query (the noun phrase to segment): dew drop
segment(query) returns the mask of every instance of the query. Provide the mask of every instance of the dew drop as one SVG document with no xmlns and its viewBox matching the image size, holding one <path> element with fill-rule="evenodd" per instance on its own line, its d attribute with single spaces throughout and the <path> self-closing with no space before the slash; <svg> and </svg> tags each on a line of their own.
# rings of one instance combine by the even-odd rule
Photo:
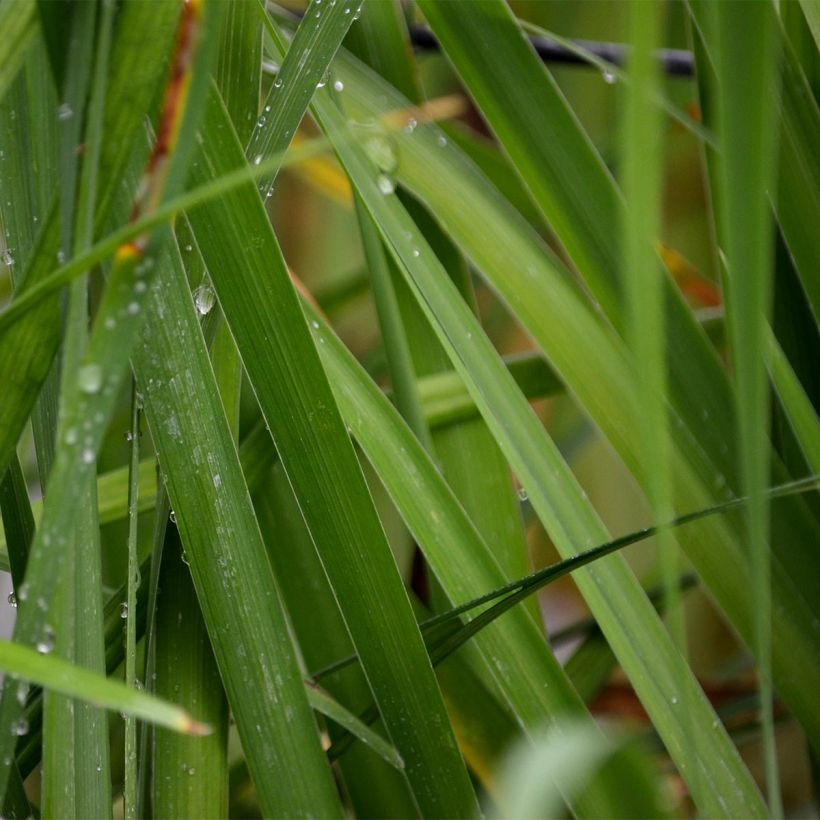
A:
<svg viewBox="0 0 820 820">
<path fill-rule="evenodd" d="M 416 248 L 415 247 L 412 251 L 412 256 L 415 258 L 419 258 L 420 254 L 420 251 Z"/>
<path fill-rule="evenodd" d="M 127 602 L 122 602 L 120 606 L 120 617 L 123 619 L 127 619 L 128 615 L 128 606 Z"/>
<path fill-rule="evenodd" d="M 611 71 L 604 70 L 602 73 L 602 78 L 604 82 L 610 85 L 615 84 L 617 80 L 617 76 Z"/>
<path fill-rule="evenodd" d="M 89 448 L 84 448 L 82 455 L 82 459 L 85 464 L 90 464 L 95 460 L 95 455 L 93 449 Z"/>
<path fill-rule="evenodd" d="M 49 654 L 54 649 L 55 641 L 55 635 L 53 629 L 47 624 L 44 629 L 43 635 L 36 645 L 37 651 L 41 654 Z"/>
<path fill-rule="evenodd" d="M 201 284 L 194 292 L 194 302 L 198 313 L 203 316 L 208 314 L 214 306 L 215 302 L 215 294 L 212 288 L 209 284 Z"/>
<path fill-rule="evenodd" d="M 254 158 L 253 162 L 255 166 L 259 166 L 261 163 L 263 158 L 262 154 L 257 154 Z"/>
<path fill-rule="evenodd" d="M 65 435 L 65 441 L 67 444 L 72 445 L 76 443 L 78 439 L 78 434 L 76 428 L 69 428 Z"/>
<path fill-rule="evenodd" d="M 273 86 L 278 89 L 282 87 L 283 83 L 282 79 L 278 77 L 273 81 Z"/>
<path fill-rule="evenodd" d="M 130 302 L 127 307 L 127 312 L 132 315 L 138 314 L 140 310 L 140 305 L 136 302 Z"/>
<path fill-rule="evenodd" d="M 387 174 L 379 174 L 377 178 L 377 185 L 381 193 L 385 195 L 392 194 L 395 190 L 395 183 Z"/>
<path fill-rule="evenodd" d="M 528 494 L 525 488 L 521 487 L 517 493 L 519 499 L 523 502 L 528 500 Z"/>
<path fill-rule="evenodd" d="M 13 591 L 8 594 L 7 598 L 7 602 L 11 607 L 16 608 L 17 606 L 17 600 L 16 595 Z"/>
<path fill-rule="evenodd" d="M 340 92 L 344 90 L 344 83 L 340 80 L 336 80 L 333 85 L 335 91 Z"/>
<path fill-rule="evenodd" d="M 65 121 L 73 117 L 74 113 L 72 108 L 68 103 L 64 103 L 58 107 L 57 112 L 57 116 L 60 121 Z"/>
<path fill-rule="evenodd" d="M 439 135 L 437 139 L 437 142 L 440 147 L 443 147 L 447 145 L 447 140 L 445 136 L 443 135 Z"/>
<path fill-rule="evenodd" d="M 178 523 L 177 522 L 176 514 L 174 510 L 171 510 L 169 516 L 170 521 L 174 524 Z"/>
<path fill-rule="evenodd" d="M 2 255 L 2 262 L 8 267 L 13 266 L 15 261 L 11 250 L 7 248 L 3 250 Z"/>
<path fill-rule="evenodd" d="M 78 384 L 81 390 L 87 394 L 93 394 L 98 393 L 102 385 L 102 369 L 98 363 L 89 363 L 80 367 L 78 374 Z"/>
<path fill-rule="evenodd" d="M 382 172 L 391 173 L 396 169 L 397 163 L 397 156 L 394 148 L 389 139 L 383 135 L 373 135 L 365 142 L 365 148 L 370 157 L 376 165 Z"/>
<path fill-rule="evenodd" d="M 27 734 L 29 730 L 29 722 L 24 718 L 22 718 L 12 724 L 12 734 L 18 736 L 23 736 Z"/>
</svg>

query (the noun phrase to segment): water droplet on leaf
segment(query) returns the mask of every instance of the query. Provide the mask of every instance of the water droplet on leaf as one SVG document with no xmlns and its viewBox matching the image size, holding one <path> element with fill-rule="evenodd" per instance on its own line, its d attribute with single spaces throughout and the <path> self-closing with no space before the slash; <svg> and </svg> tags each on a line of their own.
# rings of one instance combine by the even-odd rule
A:
<svg viewBox="0 0 820 820">
<path fill-rule="evenodd" d="M 202 284 L 195 290 L 193 295 L 196 308 L 200 315 L 206 315 L 213 309 L 215 302 L 215 294 L 212 288 L 209 284 Z"/>
<path fill-rule="evenodd" d="M 81 390 L 85 393 L 90 394 L 94 394 L 98 392 L 102 385 L 102 369 L 98 363 L 89 363 L 81 366 L 78 372 L 78 383 Z"/>
<path fill-rule="evenodd" d="M 377 178 L 377 185 L 381 193 L 385 195 L 392 194 L 395 190 L 395 183 L 387 174 L 379 174 Z"/>
</svg>

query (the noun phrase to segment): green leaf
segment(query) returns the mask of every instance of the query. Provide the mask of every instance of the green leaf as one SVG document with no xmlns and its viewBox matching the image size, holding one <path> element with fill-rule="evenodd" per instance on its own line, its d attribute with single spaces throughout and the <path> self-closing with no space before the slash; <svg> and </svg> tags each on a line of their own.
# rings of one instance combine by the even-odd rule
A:
<svg viewBox="0 0 820 820">
<path fill-rule="evenodd" d="M 337 141 L 334 148 L 376 222 L 439 338 L 456 366 L 562 556 L 606 538 L 605 530 L 554 445 L 514 384 L 479 325 L 457 292 L 431 250 L 394 196 L 385 196 L 377 185 L 378 170 L 357 145 Z M 667 747 L 690 778 L 691 785 L 700 784 L 699 798 L 718 811 L 729 792 L 739 803 L 738 810 L 758 814 L 762 811 L 754 785 L 725 734 L 714 733 L 714 714 L 691 674 L 679 679 L 676 652 L 641 589 L 620 559 L 614 558 L 578 575 L 576 581 L 667 743 Z M 597 401 L 612 413 L 612 392 L 607 395 L 601 381 L 623 377 L 614 391 L 620 394 L 633 377 L 620 356 L 604 364 L 595 360 L 610 351 L 611 344 L 593 316 L 572 303 L 569 287 L 552 287 L 546 299 L 515 300 L 516 309 L 538 315 L 538 324 L 544 326 L 544 302 L 571 317 L 576 330 L 572 355 L 575 366 L 580 358 L 595 374 Z M 704 763 L 704 757 L 685 741 L 685 727 L 690 721 L 697 729 L 699 750 L 722 745 L 721 766 L 731 759 L 732 774 Z M 340 129 L 339 115 L 318 96 L 313 107 L 331 139 Z M 504 256 L 503 268 L 508 282 L 517 275 L 509 263 L 510 239 L 494 251 Z M 675 707 L 684 692 L 694 706 L 686 717 Z M 622 408 L 628 414 L 635 399 L 627 396 Z M 518 270 L 525 278 L 532 266 L 524 265 Z M 437 143 L 436 133 L 430 133 L 430 142 Z M 627 429 L 637 413 L 626 419 Z M 561 346 L 569 345 L 568 338 L 560 339 Z"/>
<path fill-rule="evenodd" d="M 6 2 L 0 8 L 0 31 L 4 32 L 0 47 L 0 99 L 4 96 L 26 57 L 27 47 L 34 41 L 37 31 L 37 22 L 35 0 L 19 0 L 19 2 Z"/>
<path fill-rule="evenodd" d="M 404 763 L 394 748 L 373 730 L 343 707 L 318 686 L 309 682 L 307 686 L 308 700 L 314 709 L 329 718 L 352 734 L 375 751 L 379 756 L 392 766 L 400 770 L 404 768 Z"/>
<path fill-rule="evenodd" d="M 137 379 L 145 395 L 147 417 L 160 459 L 163 476 L 190 567 L 197 596 L 262 806 L 267 815 L 296 814 L 318 811 L 334 817 L 340 810 L 328 767 L 319 743 L 272 576 L 208 358 L 196 312 L 177 250 L 169 250 L 159 262 L 164 272 L 152 291 L 140 345 L 133 358 Z M 271 776 L 272 768 L 288 781 Z"/>
<path fill-rule="evenodd" d="M 773 9 L 765 5 L 750 7 L 731 1 L 716 8 L 717 50 L 716 54 L 718 131 L 723 148 L 719 160 L 722 210 L 719 223 L 726 257 L 726 306 L 734 374 L 737 389 L 738 447 L 743 489 L 750 498 L 746 516 L 754 600 L 753 641 L 759 671 L 765 776 L 771 815 L 782 816 L 782 809 L 773 723 L 772 644 L 772 598 L 769 541 L 770 530 L 769 509 L 764 494 L 770 472 L 770 448 L 767 436 L 769 409 L 765 363 L 766 323 L 771 310 L 773 235 L 767 194 L 773 183 L 776 158 L 779 44 Z M 737 36 L 741 24 L 745 35 Z"/>
<path fill-rule="evenodd" d="M 177 698 L 187 709 L 196 708 L 198 715 L 216 730 L 206 738 L 189 738 L 161 729 L 156 730 L 153 740 L 151 809 L 156 817 L 223 818 L 227 813 L 227 753 L 228 713 L 226 701 L 188 567 L 185 562 L 177 528 L 169 524 L 163 547 L 155 625 L 155 685 L 158 696 Z"/>
<path fill-rule="evenodd" d="M 399 159 L 396 170 L 399 180 L 433 209 L 438 220 L 531 334 L 574 397 L 637 476 L 643 435 L 635 402 L 634 374 L 615 335 L 592 314 L 567 282 L 567 274 L 545 246 L 478 171 L 432 124 L 421 124 L 411 132 L 394 136 Z M 800 503 L 785 503 L 776 515 L 779 536 L 774 544 L 773 583 L 778 604 L 774 626 L 775 671 L 779 690 L 812 737 L 820 737 L 820 725 L 812 705 L 812 676 L 820 687 L 820 668 L 808 668 L 804 659 L 816 657 L 812 587 L 816 585 L 809 533 L 816 526 Z M 703 369 L 696 348 L 705 344 L 680 341 L 674 312 L 669 311 L 670 349 L 682 350 L 680 361 L 701 386 L 684 389 L 670 368 L 670 386 L 677 402 L 710 402 L 709 407 L 681 407 L 687 418 L 697 418 L 698 442 L 674 416 L 670 428 L 675 444 L 672 461 L 676 477 L 676 508 L 694 509 L 712 504 L 713 492 L 725 496 L 727 477 L 734 475 L 729 446 L 735 429 L 726 419 L 730 393 L 715 361 Z M 751 640 L 749 577 L 739 532 L 722 522 L 711 522 L 681 542 L 722 609 L 740 634 Z M 345 111 L 357 121 L 372 121 L 405 106 L 407 102 L 361 65 L 346 57 L 337 69 L 345 84 Z M 713 457 L 721 464 L 719 472 L 711 462 Z M 408 258 L 412 264 L 412 248 L 407 248 Z"/>
<path fill-rule="evenodd" d="M 395 566 L 348 437 L 337 410 L 299 304 L 255 186 L 249 184 L 189 214 L 201 250 L 248 375 L 327 572 L 394 745 L 405 761 L 409 780 L 422 811 L 458 816 L 475 812 L 474 798 L 443 711 L 443 704 Z M 192 180 L 199 185 L 243 164 L 244 156 L 218 98 L 212 95 L 203 130 L 205 138 Z M 238 269 L 230 261 L 241 254 L 247 262 Z"/>
<path fill-rule="evenodd" d="M 58 658 L 42 654 L 34 650 L 9 641 L 0 640 L 0 667 L 9 675 L 17 680 L 30 682 L 66 696 L 79 699 L 96 706 L 131 714 L 156 725 L 164 726 L 174 731 L 195 735 L 206 735 L 210 728 L 196 721 L 182 709 L 145 693 L 130 689 L 122 684 L 106 678 Z M 16 696 L 27 691 L 25 683 L 13 683 Z"/>
</svg>

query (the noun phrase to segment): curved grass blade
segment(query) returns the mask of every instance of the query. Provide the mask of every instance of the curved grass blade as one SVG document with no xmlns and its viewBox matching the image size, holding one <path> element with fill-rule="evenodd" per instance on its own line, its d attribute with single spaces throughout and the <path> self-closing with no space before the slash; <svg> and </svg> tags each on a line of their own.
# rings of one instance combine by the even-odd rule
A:
<svg viewBox="0 0 820 820">
<path fill-rule="evenodd" d="M 472 164 L 432 124 L 422 123 L 409 134 L 401 133 L 394 136 L 399 155 L 397 178 L 432 208 L 440 222 L 530 332 L 570 390 L 636 475 L 640 475 L 641 430 L 634 426 L 634 375 L 616 338 L 589 311 L 571 286 L 555 257 Z M 814 527 L 804 505 L 791 501 L 775 511 L 779 536 L 773 544 L 773 582 L 776 593 L 774 662 L 779 690 L 812 738 L 820 738 L 820 724 L 811 693 L 820 685 L 820 665 L 814 663 L 818 624 L 813 614 L 816 566 L 806 553 Z M 703 507 L 713 502 L 713 496 L 730 497 L 728 480 L 734 476 L 729 447 L 734 428 L 711 414 L 714 407 L 686 410 L 686 417 L 697 417 L 698 440 L 674 417 L 670 429 L 675 441 L 676 504 L 683 509 Z M 707 527 L 683 540 L 683 546 L 737 631 L 750 641 L 751 613 L 748 572 L 739 532 L 722 522 L 711 522 Z M 407 105 L 404 100 L 359 63 L 341 56 L 336 70 L 344 81 L 346 112 L 358 121 L 377 120 Z M 684 397 L 670 372 L 677 401 L 688 401 L 695 394 L 717 406 L 720 417 L 731 405 L 727 385 L 716 366 L 690 368 L 704 379 Z M 691 353 L 689 343 L 669 342 Z M 718 372 L 722 387 L 706 374 Z M 718 471 L 711 459 L 717 456 L 721 464 Z M 669 312 L 670 327 L 678 320 Z"/>
<path fill-rule="evenodd" d="M 504 577 L 496 561 L 419 443 L 399 418 L 398 414 L 333 334 L 321 325 L 317 316 L 311 323 L 341 408 L 354 433 L 388 489 L 448 597 L 453 601 L 471 595 L 474 590 L 497 584 Z M 582 715 L 581 704 L 566 682 L 540 631 L 524 610 L 518 610 L 495 629 L 483 635 L 479 645 L 487 666 L 523 727 L 529 732 L 567 712 Z M 610 810 L 605 796 L 597 793 L 585 809 L 605 813 Z"/>
<path fill-rule="evenodd" d="M 66 696 L 82 700 L 96 706 L 131 714 L 156 725 L 164 726 L 174 731 L 195 735 L 207 734 L 210 728 L 195 720 L 183 710 L 171 704 L 139 691 L 130 689 L 121 683 L 106 678 L 53 656 L 48 656 L 14 642 L 0 640 L 0 667 L 12 678 L 33 683 Z M 25 691 L 25 683 L 15 683 L 16 692 Z"/>
<path fill-rule="evenodd" d="M 407 774 L 423 812 L 468 815 L 476 811 L 475 800 L 443 710 L 443 704 L 395 566 L 353 450 L 335 404 L 298 301 L 255 186 L 248 185 L 189 214 L 199 244 L 246 369 L 325 566 L 394 745 L 405 761 Z M 213 96 L 202 132 L 207 135 L 193 179 L 199 184 L 244 164 L 244 156 L 218 98 Z M 242 254 L 247 262 L 238 271 L 231 261 Z"/>
<path fill-rule="evenodd" d="M 315 684 L 307 682 L 307 689 L 308 699 L 313 709 L 328 717 L 340 726 L 348 731 L 376 752 L 382 759 L 395 768 L 400 770 L 404 769 L 404 762 L 393 747 L 373 730 L 346 709 Z"/>
<path fill-rule="evenodd" d="M 539 570 L 523 578 L 508 583 L 447 611 L 422 621 L 420 625 L 430 652 L 439 652 L 442 660 L 482 628 L 521 600 L 547 585 L 585 566 L 626 547 L 656 536 L 660 528 L 670 529 L 684 526 L 714 515 L 722 514 L 739 508 L 748 503 L 748 498 L 739 498 L 687 514 L 658 526 L 652 526 L 628 534 Z M 477 624 L 478 617 L 463 625 L 456 624 L 454 628 L 444 631 L 444 639 L 449 640 L 458 634 L 458 640 L 452 640 L 452 648 L 444 654 L 437 645 L 441 636 L 440 627 L 448 625 L 462 615 L 497 600 L 497 607 L 490 616 L 485 617 Z M 767 497 L 772 500 L 806 492 L 815 492 L 820 484 L 820 475 L 814 475 L 766 490 Z M 355 661 L 356 656 L 350 656 L 314 673 L 313 678 L 318 680 L 333 671 Z M 557 633 L 553 637 L 553 641 L 558 639 Z"/>
<path fill-rule="evenodd" d="M 582 545 L 605 539 L 605 530 L 552 442 L 499 361 L 497 354 L 429 248 L 394 196 L 384 196 L 377 184 L 378 170 L 357 145 L 337 143 L 336 152 L 376 222 L 441 341 L 453 361 L 562 555 L 570 555 Z M 610 559 L 579 575 L 576 581 L 602 625 L 603 630 L 663 735 L 671 753 L 692 783 L 694 771 L 698 770 L 699 798 L 716 811 L 726 811 L 727 794 L 738 800 L 737 812 L 762 813 L 756 788 L 725 735 L 715 734 L 712 710 L 691 674 L 679 680 L 676 652 L 634 577 L 620 561 Z M 717 742 L 723 747 L 710 766 L 684 742 L 683 726 L 689 719 L 714 752 Z M 340 129 L 339 114 L 317 96 L 313 106 L 323 126 L 331 135 Z M 695 707 L 685 719 L 675 707 L 685 689 Z M 590 349 L 593 361 L 600 353 L 587 339 L 584 346 Z M 592 332 L 600 340 L 601 332 L 594 324 Z M 602 351 L 611 346 L 604 340 Z"/>
</svg>

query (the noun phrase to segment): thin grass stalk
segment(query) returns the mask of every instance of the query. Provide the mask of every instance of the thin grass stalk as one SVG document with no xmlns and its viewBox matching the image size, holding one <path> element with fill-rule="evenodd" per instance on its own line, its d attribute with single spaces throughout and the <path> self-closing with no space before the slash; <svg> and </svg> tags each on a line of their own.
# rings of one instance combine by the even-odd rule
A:
<svg viewBox="0 0 820 820">
<path fill-rule="evenodd" d="M 773 9 L 766 4 L 727 2 L 714 8 L 717 35 L 718 119 L 722 150 L 719 163 L 721 173 L 723 241 L 727 260 L 727 309 L 734 374 L 737 387 L 738 444 L 740 472 L 745 493 L 750 497 L 746 518 L 754 597 L 753 632 L 759 675 L 764 768 L 770 814 L 775 817 L 783 816 L 774 730 L 772 670 L 772 597 L 769 546 L 770 512 L 764 491 L 770 470 L 770 449 L 768 439 L 769 400 L 766 373 L 766 323 L 771 311 L 771 286 L 773 233 L 767 193 L 774 180 L 779 102 L 778 35 Z M 748 73 L 748 66 L 755 65 L 754 83 Z"/>
<path fill-rule="evenodd" d="M 663 7 L 656 3 L 636 2 L 629 5 L 630 51 L 622 143 L 623 171 L 622 187 L 626 201 L 622 279 L 629 316 L 627 335 L 635 361 L 640 362 L 637 375 L 638 400 L 641 416 L 635 423 L 643 428 L 643 463 L 646 489 L 652 516 L 655 522 L 670 521 L 674 515 L 667 404 L 668 386 L 664 292 L 664 271 L 659 267 L 654 245 L 661 232 L 661 203 L 664 150 L 660 112 L 654 103 L 659 91 L 660 70 L 653 53 L 661 39 L 665 16 Z M 661 526 L 657 528 L 658 553 L 665 598 L 663 609 L 672 639 L 680 654 L 681 673 L 685 669 L 687 654 L 685 616 L 678 584 L 680 572 L 678 546 L 672 530 Z M 685 742 L 689 745 L 697 741 L 697 735 L 684 723 Z M 688 688 L 682 695 L 682 709 L 686 715 L 690 712 Z"/>
<path fill-rule="evenodd" d="M 130 461 L 129 465 L 126 599 L 122 614 L 125 619 L 125 684 L 132 689 L 136 687 L 137 645 L 137 592 L 140 582 L 140 572 L 138 554 L 139 476 L 140 408 L 137 400 L 136 387 L 132 382 L 131 421 L 128 435 L 130 442 Z M 138 813 L 138 781 L 137 722 L 133 716 L 126 716 L 125 721 L 124 766 L 124 815 L 127 820 L 136 820 Z"/>
</svg>

